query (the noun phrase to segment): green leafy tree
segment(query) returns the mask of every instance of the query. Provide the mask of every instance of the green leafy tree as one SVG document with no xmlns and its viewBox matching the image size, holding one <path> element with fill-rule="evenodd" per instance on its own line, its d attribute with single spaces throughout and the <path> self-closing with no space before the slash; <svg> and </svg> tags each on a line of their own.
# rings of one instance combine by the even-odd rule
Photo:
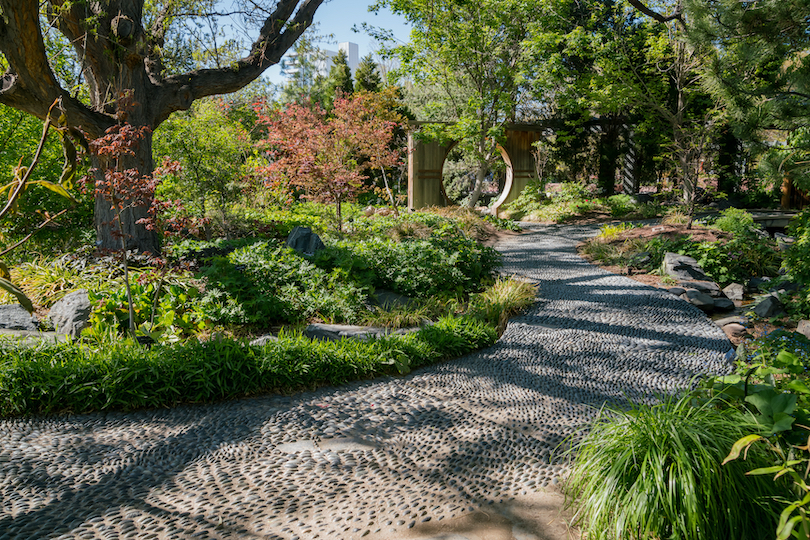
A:
<svg viewBox="0 0 810 540">
<path fill-rule="evenodd" d="M 435 125 L 424 130 L 425 136 L 458 141 L 462 149 L 475 157 L 477 163 L 476 182 L 466 204 L 471 207 L 475 206 L 480 196 L 486 174 L 498 156 L 497 144 L 503 139 L 505 124 L 514 119 L 521 81 L 520 75 L 529 20 L 533 17 L 532 5 L 524 0 L 483 0 L 476 2 L 459 2 L 451 0 L 382 0 L 372 8 L 389 7 L 393 12 L 403 15 L 412 26 L 411 42 L 395 48 L 402 62 L 401 75 L 427 90 L 420 120 L 450 119 L 453 123 L 445 126 Z"/>
<path fill-rule="evenodd" d="M 99 139 L 109 128 L 124 122 L 154 130 L 173 112 L 190 108 L 194 101 L 207 96 L 234 92 L 259 77 L 267 68 L 276 63 L 311 23 L 315 12 L 323 0 L 279 0 L 275 2 L 237 2 L 230 16 L 241 17 L 257 33 L 248 50 L 218 66 L 189 69 L 164 54 L 164 46 L 173 32 L 182 33 L 182 27 L 216 19 L 216 2 L 184 0 L 112 0 L 101 2 L 55 0 L 0 0 L 0 44 L 5 72 L 0 81 L 0 103 L 45 119 L 54 100 L 61 97 L 67 126 L 82 129 L 89 139 Z M 108 203 L 97 196 L 95 209 L 97 232 L 101 246 L 114 249 L 120 244 L 118 236 L 124 234 L 130 247 L 153 252 L 159 251 L 158 236 L 137 223 L 148 215 L 150 204 L 128 205 L 120 220 L 121 233 L 116 233 L 119 221 Z M 79 99 L 55 73 L 44 36 L 51 27 L 64 37 L 87 85 L 87 101 Z M 137 169 L 143 178 L 150 177 L 154 169 L 151 132 L 146 132 L 145 138 L 123 166 Z M 102 172 L 109 166 L 99 157 L 96 181 L 104 182 Z"/>
<path fill-rule="evenodd" d="M 189 111 L 177 113 L 163 123 L 154 136 L 154 148 L 156 157 L 168 156 L 182 164 L 182 169 L 170 179 L 164 179 L 159 193 L 163 198 L 180 199 L 189 210 L 202 222 L 215 210 L 226 234 L 228 230 L 228 207 L 240 197 L 243 178 L 247 175 L 247 159 L 251 151 L 251 141 L 248 133 L 239 122 L 228 117 L 226 105 L 218 100 L 203 100 L 194 104 Z M 206 225 L 205 229 L 207 239 L 211 239 L 211 229 Z"/>
<path fill-rule="evenodd" d="M 777 147 L 766 152 L 761 170 L 773 180 L 791 182 L 801 189 L 810 190 L 810 162 L 805 158 L 810 152 L 810 139 L 807 135 L 807 127 L 810 120 L 810 67 L 808 21 L 810 17 L 810 5 L 806 2 L 783 2 L 769 1 L 750 3 L 725 0 L 688 0 L 684 5 L 688 24 L 687 31 L 690 43 L 704 51 L 708 59 L 704 71 L 704 85 L 726 106 L 735 135 L 755 146 L 763 139 L 778 139 Z"/>
<path fill-rule="evenodd" d="M 357 68 L 355 74 L 355 82 L 354 87 L 355 91 L 379 92 L 382 87 L 382 81 L 377 69 L 376 65 L 371 54 L 369 54 L 362 59 Z"/>
<path fill-rule="evenodd" d="M 331 109 L 336 97 L 345 96 L 350 96 L 353 92 L 354 88 L 351 70 L 348 64 L 348 59 L 345 51 L 341 49 L 332 60 L 332 64 L 327 78 L 325 82 L 325 105 L 327 110 Z"/>
<path fill-rule="evenodd" d="M 73 188 L 78 167 L 77 154 L 68 133 L 68 128 L 51 119 L 51 113 L 61 111 L 61 100 L 56 99 L 49 109 L 49 114 L 43 124 L 39 142 L 27 166 L 22 165 L 22 157 L 13 171 L 13 180 L 0 187 L 0 197 L 5 196 L 6 201 L 0 208 L 0 223 L 10 215 L 19 214 L 19 202 L 29 187 L 36 185 L 51 191 L 75 203 Z M 63 141 L 65 161 L 62 173 L 57 181 L 42 179 L 35 179 L 34 172 L 41 159 L 48 140 L 48 132 L 52 128 L 59 134 Z M 33 312 L 33 304 L 23 291 L 11 282 L 9 268 L 0 260 L 0 288 L 14 296 L 27 311 Z M 36 212 L 41 221 L 36 228 L 22 239 L 10 245 L 4 245 L 0 253 L 1 258 L 24 243 L 38 230 L 52 223 L 67 211 L 67 208 L 53 214 L 41 208 Z"/>
<path fill-rule="evenodd" d="M 316 46 L 316 43 L 332 37 L 318 34 L 317 24 L 303 33 L 296 43 L 291 54 L 283 61 L 282 68 L 286 69 L 289 73 L 280 93 L 280 102 L 286 104 L 323 103 L 324 78 L 320 73 L 320 66 L 324 65 L 327 60 L 325 51 Z"/>
</svg>

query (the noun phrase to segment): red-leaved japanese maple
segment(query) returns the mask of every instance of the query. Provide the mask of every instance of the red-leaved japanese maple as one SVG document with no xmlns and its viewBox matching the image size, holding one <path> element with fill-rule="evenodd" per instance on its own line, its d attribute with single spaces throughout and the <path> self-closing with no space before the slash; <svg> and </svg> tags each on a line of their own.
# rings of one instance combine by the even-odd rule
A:
<svg viewBox="0 0 810 540">
<path fill-rule="evenodd" d="M 161 176 L 178 170 L 179 164 L 167 161 L 152 174 L 145 175 L 140 173 L 138 168 L 126 166 L 135 155 L 139 142 L 149 131 L 148 126 L 137 127 L 124 123 L 106 129 L 105 135 L 90 142 L 90 150 L 100 163 L 103 174 L 103 180 L 92 176 L 95 169 L 83 180 L 86 190 L 91 184 L 95 195 L 108 203 L 113 216 L 112 231 L 113 235 L 120 240 L 120 255 L 127 295 L 129 316 L 129 330 L 134 339 L 136 330 L 128 268 L 127 245 L 127 238 L 122 225 L 122 215 L 127 209 L 143 206 L 150 206 L 149 217 L 137 221 L 148 229 L 154 229 L 157 213 L 163 203 L 155 199 L 155 191 L 160 182 Z"/>
<path fill-rule="evenodd" d="M 282 110 L 267 112 L 259 105 L 257 109 L 259 120 L 267 126 L 267 137 L 259 144 L 267 153 L 270 163 L 264 170 L 268 184 L 279 186 L 287 183 L 303 191 L 303 197 L 312 201 L 335 204 L 337 228 L 342 231 L 341 203 L 353 200 L 367 188 L 365 171 L 374 167 L 392 167 L 400 158 L 400 152 L 391 148 L 391 142 L 399 120 L 398 116 L 382 106 L 376 94 L 362 93 L 349 97 L 337 97 L 331 115 L 327 115 L 320 107 L 308 107 L 292 104 Z"/>
</svg>

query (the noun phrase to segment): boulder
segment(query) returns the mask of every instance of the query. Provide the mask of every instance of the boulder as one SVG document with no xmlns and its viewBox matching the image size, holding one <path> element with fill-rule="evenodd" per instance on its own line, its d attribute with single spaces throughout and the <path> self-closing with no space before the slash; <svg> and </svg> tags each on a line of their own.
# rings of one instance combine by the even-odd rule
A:
<svg viewBox="0 0 810 540">
<path fill-rule="evenodd" d="M 714 298 L 714 309 L 717 311 L 730 311 L 734 309 L 735 305 L 733 301 L 727 298 L 722 297 L 720 298 Z"/>
<path fill-rule="evenodd" d="M 732 283 L 721 290 L 726 296 L 728 298 L 733 301 L 742 301 L 744 297 L 745 287 L 741 284 L 736 283 Z"/>
<path fill-rule="evenodd" d="M 312 340 L 331 341 L 337 341 L 345 338 L 352 339 L 365 340 L 374 337 L 379 337 L 387 333 L 385 329 L 379 328 L 350 325 L 338 325 L 317 323 L 308 325 L 304 331 L 304 335 Z"/>
<path fill-rule="evenodd" d="M 49 313 L 48 318 L 50 322 L 59 334 L 64 334 L 78 337 L 83 329 L 89 326 L 89 321 L 92 309 L 87 289 L 79 289 L 68 294 L 54 304 Z"/>
<path fill-rule="evenodd" d="M 796 331 L 799 333 L 810 339 L 810 320 L 803 320 L 799 322 Z"/>
<path fill-rule="evenodd" d="M 694 289 L 689 289 L 681 297 L 700 309 L 706 313 L 710 313 L 714 311 L 714 299 L 709 295 Z"/>
<path fill-rule="evenodd" d="M 377 289 L 375 293 L 376 302 L 379 307 L 386 311 L 391 311 L 399 307 L 406 307 L 410 305 L 413 300 L 412 299 L 394 292 L 382 289 Z"/>
<path fill-rule="evenodd" d="M 391 334 L 396 335 L 401 335 L 420 330 L 420 327 L 415 327 L 393 330 L 386 328 L 373 327 L 349 325 L 338 325 L 317 323 L 307 326 L 303 333 L 307 337 L 312 340 L 333 341 L 337 341 L 343 339 L 349 339 L 364 340 L 372 338 L 376 338 Z M 425 326 L 431 324 L 430 322 L 424 322 Z"/>
<path fill-rule="evenodd" d="M 679 281 L 691 281 L 695 280 L 707 282 L 708 278 L 703 270 L 694 258 L 670 252 L 667 252 L 664 257 L 663 265 L 666 273 L 671 277 Z"/>
<path fill-rule="evenodd" d="M 754 291 L 764 291 L 768 289 L 771 278 L 767 277 L 752 277 L 749 281 L 747 285 L 749 290 Z"/>
<path fill-rule="evenodd" d="M 722 297 L 722 292 L 718 284 L 712 281 L 707 280 L 703 281 L 688 281 L 680 282 L 678 285 L 686 289 L 695 289 L 716 298 Z"/>
<path fill-rule="evenodd" d="M 680 296 L 684 294 L 686 291 L 686 289 L 682 287 L 672 287 L 667 289 L 668 292 L 676 296 Z"/>
<path fill-rule="evenodd" d="M 765 297 L 762 301 L 758 303 L 754 309 L 754 313 L 761 318 L 768 318 L 780 316 L 786 314 L 784 307 L 780 300 L 776 296 L 770 295 Z"/>
<path fill-rule="evenodd" d="M 774 239 L 776 240 L 779 251 L 786 251 L 795 244 L 795 238 L 789 236 L 778 232 L 774 233 Z"/>
<path fill-rule="evenodd" d="M 0 305 L 0 329 L 18 330 L 27 331 L 38 331 L 38 321 L 36 317 L 31 314 L 19 304 L 11 304 L 9 305 Z"/>
<path fill-rule="evenodd" d="M 727 325 L 723 326 L 722 331 L 727 335 L 729 339 L 739 339 L 745 336 L 747 332 L 746 327 L 736 323 L 732 323 Z"/>
<path fill-rule="evenodd" d="M 286 245 L 303 254 L 311 255 L 325 248 L 324 244 L 320 237 L 316 234 L 308 227 L 296 226 L 290 233 L 286 241 Z"/>
</svg>

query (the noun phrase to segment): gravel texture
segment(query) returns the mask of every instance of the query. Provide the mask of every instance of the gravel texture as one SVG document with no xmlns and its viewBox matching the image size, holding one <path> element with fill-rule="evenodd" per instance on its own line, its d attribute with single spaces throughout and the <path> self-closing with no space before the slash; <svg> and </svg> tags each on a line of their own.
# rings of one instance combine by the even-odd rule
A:
<svg viewBox="0 0 810 540">
<path fill-rule="evenodd" d="M 184 406 L 173 409 L 0 421 L 0 539 L 70 538 L 207 539 L 246 538 L 396 538 L 425 523 L 453 519 L 557 483 L 566 466 L 557 446 L 584 426 L 605 401 L 650 400 L 654 395 L 688 385 L 696 374 L 729 370 L 724 354 L 730 345 L 724 334 L 695 307 L 667 293 L 600 270 L 577 257 L 574 243 L 597 232 L 596 226 L 536 226 L 498 245 L 505 258 L 505 270 L 539 284 L 539 300 L 529 312 L 511 321 L 501 340 L 489 349 L 400 378 L 387 378 L 287 397 L 271 396 L 203 406 Z M 537 538 L 528 532 L 520 538 Z"/>
</svg>

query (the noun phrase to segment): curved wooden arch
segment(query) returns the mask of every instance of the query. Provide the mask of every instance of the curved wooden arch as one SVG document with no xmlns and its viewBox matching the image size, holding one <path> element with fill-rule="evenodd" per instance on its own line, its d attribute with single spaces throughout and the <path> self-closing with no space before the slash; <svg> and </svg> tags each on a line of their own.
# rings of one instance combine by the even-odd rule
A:
<svg viewBox="0 0 810 540">
<path fill-rule="evenodd" d="M 433 206 L 447 206 L 449 202 L 443 188 L 442 173 L 444 163 L 455 142 L 444 144 L 437 142 L 428 142 L 417 139 L 412 132 L 408 137 L 408 206 L 410 210 Z M 523 126 L 515 125 L 507 128 L 504 144 L 498 146 L 507 168 L 507 176 L 503 192 L 493 206 L 493 212 L 496 216 L 502 206 L 513 201 L 531 180 L 536 179 L 535 162 L 533 152 L 533 143 L 539 139 L 540 131 L 537 126 Z"/>
</svg>

